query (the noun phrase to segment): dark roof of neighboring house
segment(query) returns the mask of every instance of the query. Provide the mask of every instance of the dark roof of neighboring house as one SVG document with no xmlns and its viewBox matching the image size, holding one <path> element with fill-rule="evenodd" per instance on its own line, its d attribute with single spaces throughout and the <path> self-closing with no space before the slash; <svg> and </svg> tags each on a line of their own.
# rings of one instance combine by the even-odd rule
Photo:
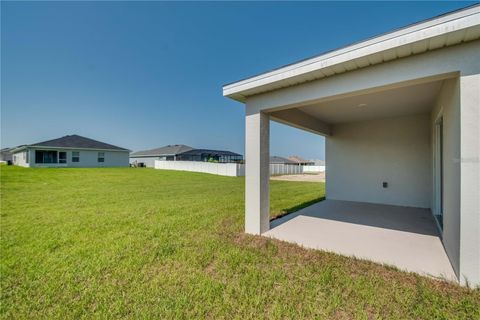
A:
<svg viewBox="0 0 480 320">
<path fill-rule="evenodd" d="M 138 156 L 160 156 L 175 155 L 189 151 L 193 149 L 192 147 L 180 144 L 175 144 L 177 145 L 168 145 L 163 147 L 152 149 L 134 152 L 130 154 L 131 157 Z"/>
<path fill-rule="evenodd" d="M 198 155 L 207 154 L 213 156 L 240 156 L 242 155 L 233 152 L 221 150 L 199 149 L 195 149 L 189 146 L 183 145 L 169 145 L 159 148 L 134 152 L 129 155 L 132 157 L 164 156 L 181 155 Z"/>
<path fill-rule="evenodd" d="M 270 163 L 273 164 L 295 164 L 297 163 L 286 158 L 277 156 L 271 156 L 270 159 Z"/>
<path fill-rule="evenodd" d="M 200 149 L 193 149 L 189 151 L 187 151 L 182 153 L 182 155 L 200 155 L 205 154 L 213 156 L 241 156 L 240 154 L 229 151 L 220 150 Z"/>
<path fill-rule="evenodd" d="M 289 157 L 288 158 L 288 159 L 294 162 L 299 163 L 313 163 L 313 161 L 304 159 L 298 156 L 291 156 Z"/>
<path fill-rule="evenodd" d="M 68 135 L 63 137 L 59 138 L 36 143 L 17 147 L 16 149 L 22 149 L 25 147 L 40 147 L 63 148 L 70 148 L 93 149 L 111 150 L 126 151 L 130 150 L 123 148 L 102 142 L 88 138 L 77 135 Z"/>
</svg>

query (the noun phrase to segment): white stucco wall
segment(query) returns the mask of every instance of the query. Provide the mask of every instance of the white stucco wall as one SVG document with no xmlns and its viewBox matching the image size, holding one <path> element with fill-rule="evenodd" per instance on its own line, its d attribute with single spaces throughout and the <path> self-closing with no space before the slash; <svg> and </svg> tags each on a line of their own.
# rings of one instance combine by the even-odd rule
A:
<svg viewBox="0 0 480 320">
<path fill-rule="evenodd" d="M 67 162 L 64 164 L 57 163 L 55 164 L 49 164 L 35 163 L 35 149 L 30 147 L 30 167 L 81 167 L 85 168 L 92 167 L 125 167 L 129 165 L 129 151 L 114 151 L 92 150 L 68 149 L 45 149 L 48 150 L 52 150 L 63 151 L 67 152 Z M 72 162 L 72 152 L 75 151 L 80 152 L 80 162 Z M 104 152 L 105 158 L 105 162 L 98 162 L 98 152 Z"/>
<path fill-rule="evenodd" d="M 480 173 L 480 74 L 474 74 L 463 72 L 459 78 L 460 89 L 460 158 L 455 160 L 460 162 L 460 210 L 461 214 L 460 223 L 460 280 L 462 284 L 469 283 L 475 285 L 480 286 Z M 480 66 L 480 62 L 477 55 L 477 61 Z"/>
<path fill-rule="evenodd" d="M 448 256 L 457 275 L 459 274 L 460 238 L 460 163 L 458 160 L 460 157 L 460 116 L 459 79 L 453 79 L 445 80 L 435 106 L 431 114 L 431 132 L 432 146 L 435 142 L 435 122 L 439 116 L 443 116 L 443 170 L 444 174 L 443 179 L 444 190 L 443 207 L 443 242 Z M 432 191 L 435 187 L 434 182 L 434 151 L 432 147 L 432 154 L 431 158 L 432 168 Z M 434 193 L 432 192 L 431 204 L 431 208 L 435 209 L 435 200 Z"/>
<path fill-rule="evenodd" d="M 29 167 L 30 166 L 28 156 L 28 150 L 24 150 L 13 154 L 12 159 L 13 157 L 13 164 L 16 165 L 25 167 Z"/>
<path fill-rule="evenodd" d="M 430 207 L 431 192 L 430 145 L 430 116 L 426 114 L 336 125 L 332 127 L 333 135 L 326 139 L 326 161 L 329 165 L 327 174 L 326 195 L 328 199 L 366 202 L 426 208 Z M 382 188 L 382 182 L 388 182 L 388 188 Z"/>
</svg>

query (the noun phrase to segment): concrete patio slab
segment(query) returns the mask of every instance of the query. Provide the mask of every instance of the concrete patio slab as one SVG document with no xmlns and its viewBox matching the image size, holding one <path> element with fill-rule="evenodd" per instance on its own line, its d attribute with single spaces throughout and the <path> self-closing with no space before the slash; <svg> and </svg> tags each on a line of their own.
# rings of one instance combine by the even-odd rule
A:
<svg viewBox="0 0 480 320">
<path fill-rule="evenodd" d="M 262 235 L 282 240 L 295 243 L 307 248 L 318 249 L 369 260 L 379 263 L 396 266 L 400 269 L 434 277 L 457 281 L 455 274 L 443 247 L 435 222 L 429 209 L 385 205 L 333 200 L 326 200 L 271 222 L 271 229 Z"/>
</svg>

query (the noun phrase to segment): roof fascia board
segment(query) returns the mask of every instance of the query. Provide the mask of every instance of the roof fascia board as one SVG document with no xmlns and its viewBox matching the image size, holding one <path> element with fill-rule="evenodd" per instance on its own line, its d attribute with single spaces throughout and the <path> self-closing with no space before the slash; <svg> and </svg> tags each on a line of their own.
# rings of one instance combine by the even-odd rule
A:
<svg viewBox="0 0 480 320">
<path fill-rule="evenodd" d="M 25 149 L 27 149 L 27 146 L 23 146 L 15 148 L 14 148 L 9 151 L 13 154 L 16 153 L 17 153 L 24 150 Z"/>
<path fill-rule="evenodd" d="M 396 31 L 337 50 L 281 68 L 224 86 L 223 91 L 224 96 L 239 98 L 243 96 L 242 92 L 257 87 L 288 79 L 311 72 L 316 71 L 353 60 L 399 47 L 421 41 L 426 41 L 435 37 L 471 27 L 480 24 L 480 5 L 461 11 Z"/>
<path fill-rule="evenodd" d="M 126 149 L 122 150 L 114 149 L 92 148 L 85 148 L 69 147 L 65 147 L 45 146 L 41 146 L 30 145 L 26 146 L 23 146 L 19 148 L 17 148 L 11 151 L 16 153 L 21 151 L 25 149 L 29 149 L 52 150 L 58 149 L 65 150 L 77 150 L 96 151 L 102 151 L 123 152 L 130 152 L 130 150 Z"/>
</svg>

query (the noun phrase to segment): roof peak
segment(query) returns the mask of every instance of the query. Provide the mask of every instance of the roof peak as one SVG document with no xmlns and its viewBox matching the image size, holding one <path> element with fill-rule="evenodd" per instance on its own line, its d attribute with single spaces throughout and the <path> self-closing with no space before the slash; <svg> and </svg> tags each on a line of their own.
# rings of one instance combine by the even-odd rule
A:
<svg viewBox="0 0 480 320">
<path fill-rule="evenodd" d="M 130 151 L 127 149 L 123 148 L 96 140 L 75 134 L 70 135 L 66 135 L 59 138 L 48 140 L 26 145 L 23 147 L 40 147 L 63 148 L 68 148 L 91 149 L 111 150 L 124 151 Z"/>
</svg>

